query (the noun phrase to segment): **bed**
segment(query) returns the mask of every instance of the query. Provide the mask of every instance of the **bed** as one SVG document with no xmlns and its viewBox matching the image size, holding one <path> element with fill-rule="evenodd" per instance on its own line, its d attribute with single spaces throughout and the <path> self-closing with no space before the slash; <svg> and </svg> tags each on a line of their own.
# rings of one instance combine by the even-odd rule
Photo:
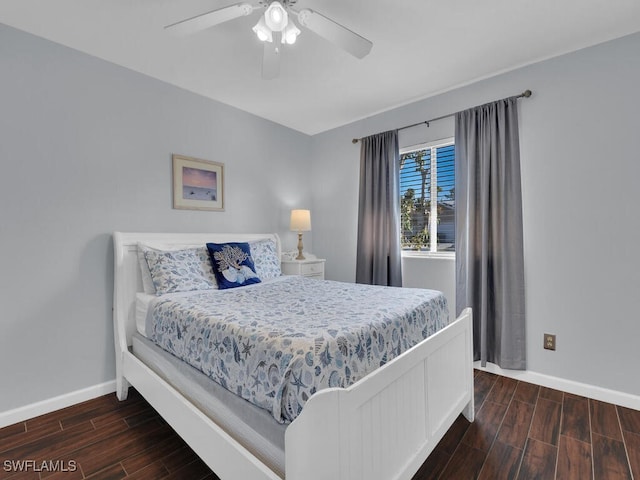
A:
<svg viewBox="0 0 640 480">
<path fill-rule="evenodd" d="M 348 386 L 319 389 L 310 396 L 289 423 L 278 423 L 266 413 L 226 390 L 211 384 L 202 374 L 140 336 L 140 306 L 145 290 L 138 254 L 140 243 L 161 248 L 199 246 L 209 243 L 272 241 L 280 258 L 280 240 L 276 234 L 231 234 L 131 233 L 115 232 L 114 319 L 117 395 L 120 400 L 126 399 L 129 387 L 134 386 L 221 479 L 275 479 L 300 480 L 341 479 L 410 479 L 461 412 L 470 422 L 474 419 L 471 338 L 471 311 L 467 309 L 456 320 Z M 289 279 L 274 279 L 274 285 L 286 285 Z"/>
</svg>

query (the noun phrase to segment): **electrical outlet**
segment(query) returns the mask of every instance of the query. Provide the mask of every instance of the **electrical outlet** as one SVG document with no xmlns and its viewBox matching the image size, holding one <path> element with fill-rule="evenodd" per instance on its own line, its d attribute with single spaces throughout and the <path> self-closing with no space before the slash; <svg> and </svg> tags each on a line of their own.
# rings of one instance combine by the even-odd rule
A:
<svg viewBox="0 0 640 480">
<path fill-rule="evenodd" d="M 545 332 L 544 337 L 544 349 L 552 350 L 556 351 L 556 335 L 550 334 L 546 334 Z"/>
</svg>

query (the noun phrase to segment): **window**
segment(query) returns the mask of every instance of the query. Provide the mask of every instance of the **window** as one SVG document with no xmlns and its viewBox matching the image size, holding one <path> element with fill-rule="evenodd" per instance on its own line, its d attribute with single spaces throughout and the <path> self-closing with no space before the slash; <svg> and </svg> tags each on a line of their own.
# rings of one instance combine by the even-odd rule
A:
<svg viewBox="0 0 640 480">
<path fill-rule="evenodd" d="M 431 252 L 455 252 L 455 150 L 453 138 L 402 150 L 400 154 L 400 194 L 401 216 L 401 242 L 403 250 L 411 250 Z"/>
</svg>

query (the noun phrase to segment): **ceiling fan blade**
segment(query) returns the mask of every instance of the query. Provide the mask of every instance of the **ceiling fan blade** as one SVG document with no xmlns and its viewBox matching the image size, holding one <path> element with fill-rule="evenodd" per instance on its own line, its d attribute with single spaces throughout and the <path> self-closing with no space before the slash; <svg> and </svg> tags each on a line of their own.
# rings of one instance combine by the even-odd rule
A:
<svg viewBox="0 0 640 480">
<path fill-rule="evenodd" d="M 280 42 L 276 40 L 276 36 L 275 34 L 272 42 L 264 42 L 262 70 L 262 79 L 273 79 L 278 77 L 280 72 L 280 58 L 281 54 L 280 49 Z"/>
<path fill-rule="evenodd" d="M 298 13 L 298 17 L 300 24 L 324 38 L 342 48 L 357 58 L 363 58 L 369 53 L 373 45 L 372 42 L 352 31 L 328 18 L 314 11 L 305 8 Z"/>
<path fill-rule="evenodd" d="M 251 14 L 255 8 L 252 5 L 242 2 L 193 17 L 164 27 L 165 29 L 177 35 L 186 35 L 198 32 L 211 27 L 239 17 Z"/>
</svg>

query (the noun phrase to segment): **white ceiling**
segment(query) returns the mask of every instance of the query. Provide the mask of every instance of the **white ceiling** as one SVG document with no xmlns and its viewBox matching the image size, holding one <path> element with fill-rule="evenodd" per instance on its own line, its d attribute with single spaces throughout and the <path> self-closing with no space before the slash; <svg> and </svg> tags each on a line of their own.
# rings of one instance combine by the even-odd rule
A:
<svg viewBox="0 0 640 480">
<path fill-rule="evenodd" d="M 188 37 L 174 37 L 162 29 L 165 25 L 235 3 L 240 0 L 1 0 L 0 5 L 0 22 L 62 44 L 233 106 L 308 134 L 314 134 L 514 68 L 635 32 L 640 31 L 640 0 L 299 0 L 296 8 L 311 8 L 371 40 L 374 45 L 369 55 L 360 61 L 304 28 L 296 44 L 283 48 L 280 77 L 271 81 L 261 79 L 262 45 L 251 30 L 262 10 Z"/>
</svg>

